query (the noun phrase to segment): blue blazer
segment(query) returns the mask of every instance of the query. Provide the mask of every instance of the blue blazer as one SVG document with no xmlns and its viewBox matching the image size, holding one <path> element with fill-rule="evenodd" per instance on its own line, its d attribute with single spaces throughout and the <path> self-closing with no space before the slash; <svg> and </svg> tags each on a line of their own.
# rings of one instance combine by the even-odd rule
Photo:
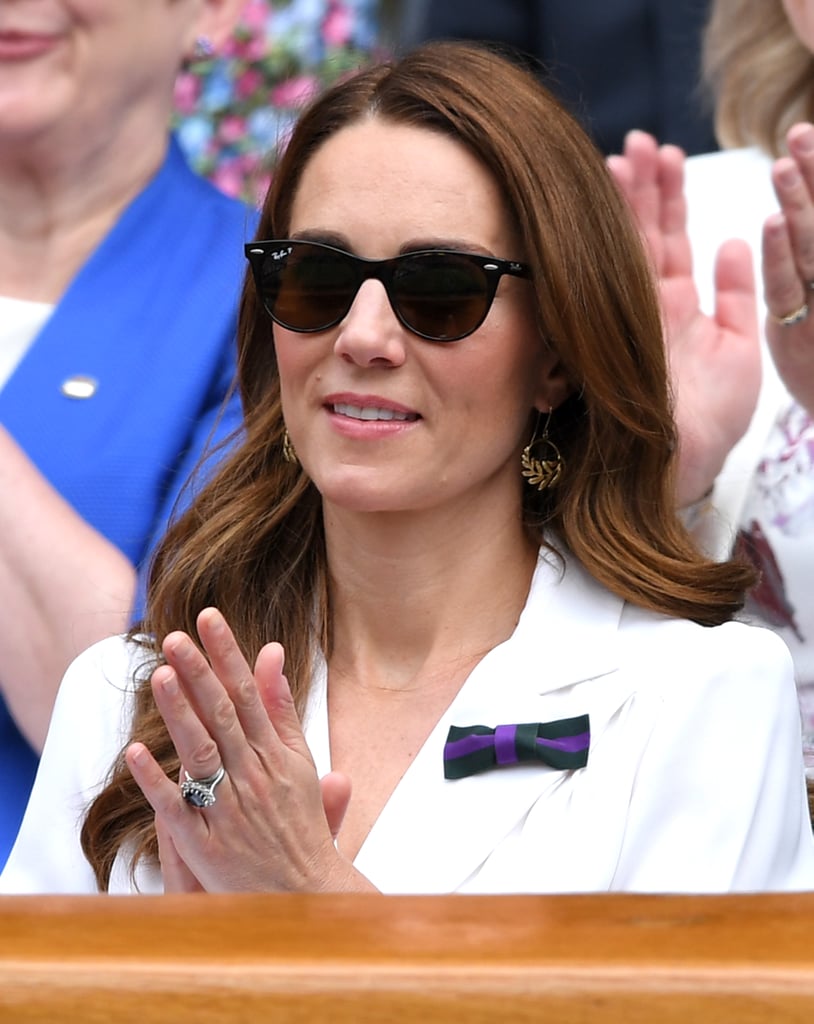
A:
<svg viewBox="0 0 814 1024">
<path fill-rule="evenodd" d="M 244 271 L 243 243 L 253 237 L 257 215 L 190 171 L 174 139 L 159 173 L 132 202 L 81 269 L 0 394 L 0 419 L 40 471 L 88 522 L 120 548 L 138 568 L 144 565 L 153 543 L 165 525 L 188 476 L 210 441 L 220 440 L 241 424 L 241 410 L 237 395 L 222 409 L 235 372 L 236 307 Z M 4 863 L 26 804 L 37 761 L 0 700 L 0 772 L 4 797 L 0 804 L 0 865 Z M 62 385 L 77 377 L 90 378 L 96 386 L 91 398 L 66 396 Z"/>
</svg>

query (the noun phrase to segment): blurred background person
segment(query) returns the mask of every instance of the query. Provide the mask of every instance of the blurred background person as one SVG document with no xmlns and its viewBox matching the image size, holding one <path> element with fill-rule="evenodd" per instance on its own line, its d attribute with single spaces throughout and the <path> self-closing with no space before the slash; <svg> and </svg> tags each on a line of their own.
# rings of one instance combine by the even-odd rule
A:
<svg viewBox="0 0 814 1024">
<path fill-rule="evenodd" d="M 397 25 L 400 49 L 430 38 L 454 38 L 497 42 L 524 54 L 606 153 L 619 152 L 627 130 L 641 128 L 692 153 L 707 152 L 716 146 L 711 120 L 702 102 L 699 87 L 700 38 L 710 0 L 581 0 L 442 0 L 402 0 L 399 12 L 385 11 Z"/>
<path fill-rule="evenodd" d="M 810 778 L 814 775 L 814 319 L 807 311 L 814 284 L 814 126 L 799 123 L 814 118 L 814 8 L 811 0 L 713 0 L 711 19 L 704 40 L 704 70 L 716 97 L 716 131 L 726 153 L 689 162 L 688 193 L 692 235 L 698 249 L 709 251 L 700 241 L 730 229 L 751 241 L 761 269 L 764 296 L 761 313 L 766 339 L 762 393 L 748 434 L 733 455 L 715 491 L 737 531 L 735 546 L 762 571 L 762 583 L 752 593 L 747 609 L 781 633 L 793 652 L 804 721 L 804 749 Z"/>
<path fill-rule="evenodd" d="M 744 301 L 753 278 L 763 282 L 752 336 L 713 334 L 687 357 L 678 373 L 679 409 L 692 404 L 697 436 L 720 448 L 707 462 L 724 468 L 697 486 L 698 496 L 710 489 L 710 512 L 701 516 L 700 529 L 705 545 L 721 559 L 738 550 L 761 571 L 761 581 L 748 597 L 747 613 L 779 632 L 792 650 L 804 724 L 804 750 L 809 778 L 814 778 L 814 430 L 814 318 L 808 310 L 814 284 L 814 127 L 809 122 L 814 114 L 814 3 L 809 0 L 713 0 L 703 43 L 704 75 L 715 96 L 715 125 L 723 150 L 684 161 L 682 153 L 638 131 L 627 139 L 624 158 L 611 158 L 611 165 L 634 202 L 656 256 L 668 318 L 710 315 L 719 323 L 728 310 L 713 298 L 713 286 L 728 278 L 729 304 Z M 730 241 L 734 237 L 746 240 L 751 249 Z"/>
<path fill-rule="evenodd" d="M 90 642 L 128 627 L 136 589 L 137 571 L 211 435 L 222 436 L 241 421 L 238 401 L 219 419 L 220 408 L 234 376 L 234 332 L 244 241 L 253 235 L 255 214 L 191 172 L 169 130 L 177 71 L 194 53 L 210 52 L 226 39 L 239 13 L 238 0 L 8 0 L 0 5 L 0 526 L 0 779 L 0 865 L 4 862 L 24 809 L 59 680 L 71 659 Z"/>
</svg>

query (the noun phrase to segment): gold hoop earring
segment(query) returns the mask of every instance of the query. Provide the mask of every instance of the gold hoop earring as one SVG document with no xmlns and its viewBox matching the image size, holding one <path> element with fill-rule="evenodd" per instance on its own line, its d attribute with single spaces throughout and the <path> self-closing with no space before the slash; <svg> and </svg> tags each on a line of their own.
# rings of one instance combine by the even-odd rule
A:
<svg viewBox="0 0 814 1024">
<path fill-rule="evenodd" d="M 539 424 L 539 415 L 532 438 L 523 450 L 521 457 L 522 475 L 530 485 L 540 492 L 557 485 L 565 468 L 565 463 L 559 450 L 548 434 L 552 411 L 550 410 L 541 436 L 536 437 Z M 534 451 L 539 445 L 538 456 L 535 456 Z"/>
<path fill-rule="evenodd" d="M 295 465 L 298 461 L 298 457 L 290 437 L 287 427 L 284 427 L 282 446 L 282 453 L 284 461 Z"/>
</svg>

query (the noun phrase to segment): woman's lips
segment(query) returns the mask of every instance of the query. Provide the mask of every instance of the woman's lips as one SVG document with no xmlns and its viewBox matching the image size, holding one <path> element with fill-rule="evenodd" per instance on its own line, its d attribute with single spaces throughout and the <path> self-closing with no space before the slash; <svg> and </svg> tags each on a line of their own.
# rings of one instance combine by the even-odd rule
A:
<svg viewBox="0 0 814 1024">
<path fill-rule="evenodd" d="M 389 407 L 369 403 L 359 404 L 347 402 L 335 402 L 329 407 L 336 414 L 359 420 L 370 421 L 412 421 L 418 419 L 418 414 L 399 410 Z"/>
<path fill-rule="evenodd" d="M 19 60 L 20 61 L 32 59 L 46 54 L 54 48 L 59 40 L 59 36 L 41 33 L 30 33 L 18 31 L 0 31 L 0 60 L 11 61 Z"/>
<path fill-rule="evenodd" d="M 357 439 L 381 439 L 394 436 L 415 427 L 421 418 L 417 413 L 395 410 L 386 405 L 365 403 L 360 405 L 353 403 L 337 402 L 326 404 L 325 408 L 334 430 L 345 437 Z"/>
</svg>

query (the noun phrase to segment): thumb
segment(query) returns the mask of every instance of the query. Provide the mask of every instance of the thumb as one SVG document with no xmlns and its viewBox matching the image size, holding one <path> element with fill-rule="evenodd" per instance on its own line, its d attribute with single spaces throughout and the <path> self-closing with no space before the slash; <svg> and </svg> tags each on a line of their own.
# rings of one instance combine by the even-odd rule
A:
<svg viewBox="0 0 814 1024">
<path fill-rule="evenodd" d="M 342 825 L 350 800 L 352 787 L 350 777 L 341 772 L 331 771 L 320 780 L 320 788 L 322 797 L 323 807 L 333 840 L 336 841 Z"/>
<path fill-rule="evenodd" d="M 156 816 L 155 825 L 158 842 L 158 852 L 164 891 L 165 893 L 194 892 L 202 892 L 203 888 L 178 852 L 169 830 L 160 818 Z"/>
</svg>

